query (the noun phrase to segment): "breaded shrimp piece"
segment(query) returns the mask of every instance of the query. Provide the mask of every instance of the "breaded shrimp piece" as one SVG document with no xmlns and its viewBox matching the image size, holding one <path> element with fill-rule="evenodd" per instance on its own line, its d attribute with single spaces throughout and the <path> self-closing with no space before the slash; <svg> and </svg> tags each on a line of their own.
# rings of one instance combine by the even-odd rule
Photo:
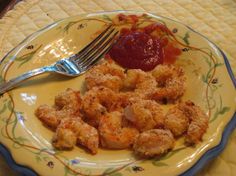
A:
<svg viewBox="0 0 236 176">
<path fill-rule="evenodd" d="M 59 124 L 61 119 L 58 117 L 57 112 L 55 109 L 56 108 L 51 107 L 47 105 L 41 105 L 35 110 L 35 114 L 43 123 L 43 124 L 53 129 L 56 129 Z"/>
<path fill-rule="evenodd" d="M 89 125 L 81 120 L 82 119 L 78 117 L 76 118 L 69 118 L 63 119 L 58 127 L 56 132 L 53 138 L 53 146 L 58 149 L 72 149 L 76 143 L 81 145 L 87 148 L 92 154 L 96 154 L 98 149 L 99 141 L 99 139 L 97 129 Z"/>
<path fill-rule="evenodd" d="M 57 109 L 60 110 L 69 110 L 73 113 L 75 113 L 79 111 L 81 106 L 81 101 L 80 92 L 78 91 L 76 91 L 70 88 L 67 88 L 66 91 L 62 92 L 55 97 L 55 104 Z"/>
<path fill-rule="evenodd" d="M 98 129 L 100 137 L 100 142 L 102 147 L 110 149 L 123 149 L 131 147 L 134 141 L 135 137 L 139 134 L 138 130 L 131 126 L 122 126 L 123 117 L 122 113 L 117 111 L 113 111 L 113 112 L 108 113 L 101 118 Z"/>
<path fill-rule="evenodd" d="M 178 105 L 176 107 L 170 108 L 165 117 L 165 122 L 164 120 L 165 128 L 166 128 L 170 130 L 173 134 L 176 137 L 180 136 L 185 133 L 188 129 L 190 121 L 189 119 L 182 110 L 181 111 Z"/>
<path fill-rule="evenodd" d="M 118 68 L 106 61 L 102 62 L 104 63 L 95 66 L 86 73 L 85 78 L 87 89 L 91 89 L 91 88 L 99 86 L 103 86 L 111 89 L 115 91 L 121 90 L 119 89 L 122 88 L 123 85 L 124 73 L 122 69 Z"/>
<path fill-rule="evenodd" d="M 80 113 L 75 113 L 70 109 L 66 109 L 58 110 L 53 107 L 51 107 L 47 105 L 41 105 L 36 109 L 35 114 L 43 123 L 45 125 L 49 127 L 53 130 L 55 130 L 60 123 L 62 119 L 67 118 L 72 118 L 78 115 L 80 115 Z"/>
<path fill-rule="evenodd" d="M 114 103 L 113 108 L 114 111 L 123 111 L 125 107 L 126 107 L 132 103 L 130 102 L 134 102 L 136 99 L 140 99 L 144 98 L 142 94 L 135 92 L 119 92 L 117 95 L 117 102 Z"/>
<path fill-rule="evenodd" d="M 155 67 L 156 68 L 152 71 L 152 75 L 155 77 L 158 84 L 157 88 L 153 90 L 153 91 L 150 96 L 153 99 L 159 101 L 168 101 L 173 102 L 180 98 L 184 93 L 185 91 L 185 78 L 183 69 L 179 67 L 172 65 L 159 65 Z"/>
<path fill-rule="evenodd" d="M 164 115 L 161 106 L 156 102 L 152 100 L 150 100 L 136 99 L 136 100 L 126 107 L 124 111 L 125 117 L 128 120 L 140 131 L 142 132 L 143 131 L 149 130 L 155 128 L 162 128 L 164 125 Z"/>
<path fill-rule="evenodd" d="M 51 107 L 47 105 L 41 105 L 36 109 L 35 114 L 43 123 L 45 125 L 49 127 L 53 130 L 55 130 L 60 123 L 62 119 L 67 118 L 74 118 L 76 115 L 69 109 L 57 110 L 53 107 Z"/>
<path fill-rule="evenodd" d="M 142 94 L 143 94 L 143 98 L 144 97 L 152 90 L 156 88 L 157 84 L 155 78 L 149 73 L 145 72 L 140 69 L 130 69 L 129 71 L 128 69 L 126 76 L 124 80 L 124 89 L 133 90 L 137 93 Z"/>
<path fill-rule="evenodd" d="M 174 76 L 173 68 L 172 67 L 174 66 L 166 65 L 160 65 L 156 66 L 152 71 L 152 74 L 155 78 L 157 82 L 159 87 L 161 87 L 165 86 L 166 80 L 167 80 L 172 77 Z"/>
<path fill-rule="evenodd" d="M 169 150 L 173 148 L 175 143 L 175 140 L 172 134 L 169 130 L 157 129 L 153 129 L 141 133 L 135 140 L 133 147 L 135 154 L 141 157 L 152 157 L 161 155 L 165 153 Z"/>
<path fill-rule="evenodd" d="M 189 144 L 195 144 L 199 143 L 202 139 L 202 138 L 208 127 L 209 118 L 200 107 L 196 105 L 191 101 L 186 101 L 186 102 L 181 104 L 180 107 L 180 108 L 190 120 L 190 124 L 187 131 L 186 138 L 186 142 Z"/>
<path fill-rule="evenodd" d="M 137 86 L 137 84 L 141 82 L 143 80 L 144 80 L 145 75 L 146 77 L 146 73 L 140 69 L 130 69 L 128 70 L 127 70 L 123 85 L 125 89 L 127 89 L 134 90 Z"/>
<path fill-rule="evenodd" d="M 69 150 L 73 149 L 76 144 L 77 140 L 76 134 L 70 129 L 69 129 L 58 127 L 55 134 L 54 135 L 52 140 L 52 144 L 56 149 L 63 150 Z"/>
<path fill-rule="evenodd" d="M 75 91 L 71 89 L 68 88 L 67 90 L 61 93 L 55 97 L 55 107 L 51 107 L 47 105 L 42 105 L 37 108 L 35 112 L 35 114 L 44 124 L 45 125 L 55 130 L 60 123 L 61 119 L 66 118 L 73 117 L 77 115 L 79 115 L 80 112 L 79 111 L 81 107 L 81 100 L 80 96 L 79 91 Z"/>
<path fill-rule="evenodd" d="M 100 117 L 105 114 L 105 113 L 110 111 L 114 109 L 113 108 L 116 101 L 117 102 L 118 99 L 117 94 L 110 89 L 102 86 L 98 87 L 93 87 L 92 89 L 85 93 L 82 103 L 82 109 L 85 115 L 85 119 L 84 120 L 91 125 L 95 127 L 97 127 L 99 123 Z"/>
<path fill-rule="evenodd" d="M 165 127 L 170 130 L 174 135 L 175 136 L 179 136 L 185 133 L 186 133 L 185 139 L 188 144 L 196 144 L 202 140 L 202 137 L 206 131 L 208 127 L 208 117 L 201 109 L 201 108 L 190 101 L 185 101 L 187 102 L 181 103 L 170 109 L 166 115 L 165 122 Z"/>
</svg>

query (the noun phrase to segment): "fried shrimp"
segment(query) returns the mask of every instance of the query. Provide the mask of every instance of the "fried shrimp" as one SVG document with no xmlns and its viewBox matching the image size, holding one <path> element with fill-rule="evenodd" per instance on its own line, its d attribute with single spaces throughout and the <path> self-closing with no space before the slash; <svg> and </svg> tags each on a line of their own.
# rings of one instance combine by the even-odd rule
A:
<svg viewBox="0 0 236 176">
<path fill-rule="evenodd" d="M 56 109 L 47 105 L 41 105 L 35 110 L 35 114 L 43 123 L 43 124 L 53 129 L 56 129 L 60 122 L 61 118 L 59 118 L 57 113 Z"/>
<path fill-rule="evenodd" d="M 124 80 L 124 89 L 133 90 L 141 95 L 143 94 L 144 97 L 152 90 L 156 88 L 157 84 L 155 78 L 149 73 L 145 72 L 140 69 L 131 69 L 127 71 L 127 74 Z"/>
<path fill-rule="evenodd" d="M 162 109 L 159 104 L 154 101 L 150 100 L 148 100 L 136 99 L 135 101 L 126 107 L 124 111 L 125 117 L 128 120 L 140 131 L 142 132 L 143 131 L 149 130 L 155 128 L 162 128 L 164 124 L 164 116 L 162 110 Z"/>
<path fill-rule="evenodd" d="M 206 131 L 208 127 L 208 117 L 201 109 L 201 108 L 190 101 L 185 101 L 187 102 L 181 103 L 170 109 L 166 115 L 165 122 L 165 127 L 171 131 L 174 135 L 175 136 L 179 136 L 185 133 L 186 133 L 186 137 L 185 138 L 187 143 L 190 144 L 196 144 L 202 140 L 202 136 Z"/>
<path fill-rule="evenodd" d="M 60 123 L 63 118 L 65 118 L 74 117 L 75 115 L 72 110 L 67 109 L 61 110 L 57 110 L 53 107 L 46 105 L 41 105 L 36 109 L 35 114 L 43 123 L 45 125 L 49 127 L 54 130 L 55 130 Z"/>
<path fill-rule="evenodd" d="M 121 89 L 122 88 L 124 76 L 125 76 L 123 70 L 115 67 L 111 64 L 106 61 L 103 62 L 103 63 L 96 66 L 95 66 L 86 73 L 85 80 L 87 88 L 88 89 L 90 89 L 97 86 L 103 86 L 111 89 L 115 91 L 117 91 Z"/>
<path fill-rule="evenodd" d="M 82 108 L 85 115 L 85 119 L 84 120 L 91 125 L 95 127 L 97 127 L 99 123 L 100 117 L 105 114 L 105 113 L 110 111 L 113 110 L 114 106 L 115 106 L 115 102 L 117 102 L 118 98 L 116 94 L 111 89 L 104 87 L 100 86 L 102 87 L 93 87 L 92 89 L 85 93 L 82 103 Z"/>
<path fill-rule="evenodd" d="M 136 92 L 119 92 L 117 95 L 117 102 L 114 102 L 113 109 L 114 110 L 123 112 L 125 107 L 126 107 L 132 103 L 130 102 L 134 102 L 137 99 L 141 99 L 143 98 L 142 94 L 140 94 Z"/>
<path fill-rule="evenodd" d="M 55 104 L 57 109 L 60 110 L 69 110 L 75 113 L 79 111 L 81 106 L 81 100 L 80 93 L 79 91 L 75 91 L 69 88 L 67 88 L 66 91 L 63 92 L 59 94 L 55 97 Z"/>
<path fill-rule="evenodd" d="M 37 108 L 35 112 L 35 114 L 43 123 L 45 125 L 55 130 L 60 123 L 60 121 L 64 118 L 75 117 L 73 116 L 79 115 L 80 112 L 79 112 L 81 105 L 81 100 L 80 96 L 79 91 L 75 91 L 71 89 L 67 89 L 67 90 L 61 93 L 55 97 L 55 107 L 51 107 L 47 105 L 42 105 Z"/>
<path fill-rule="evenodd" d="M 191 101 L 186 101 L 186 102 L 180 105 L 180 109 L 185 113 L 185 115 L 189 118 L 190 122 L 187 132 L 186 137 L 186 142 L 189 144 L 195 144 L 199 143 L 202 139 L 202 138 L 208 127 L 208 124 L 209 118 L 200 107 L 196 105 Z"/>
<path fill-rule="evenodd" d="M 99 139 L 97 129 L 89 125 L 81 120 L 82 119 L 78 117 L 76 118 L 67 118 L 63 119 L 57 129 L 52 141 L 53 146 L 58 149 L 71 149 L 77 144 L 79 144 L 87 148 L 92 154 L 96 154 L 98 149 L 99 141 Z"/>
<path fill-rule="evenodd" d="M 164 125 L 165 123 L 165 128 L 169 129 L 173 134 L 176 137 L 180 136 L 186 132 L 189 126 L 190 119 L 189 121 L 189 119 L 185 114 L 180 108 L 179 105 L 176 106 L 170 109 L 169 110 L 166 115 L 165 118 Z"/>
<path fill-rule="evenodd" d="M 158 84 L 156 90 L 155 88 L 151 95 L 151 98 L 158 101 L 166 101 L 166 100 L 171 102 L 175 101 L 181 97 L 184 94 L 185 90 L 185 78 L 183 69 L 179 67 L 177 67 L 173 65 L 159 65 L 152 71 L 152 75 L 156 78 L 157 84 Z"/>
<path fill-rule="evenodd" d="M 174 138 L 172 134 L 169 130 L 157 129 L 153 129 L 144 132 L 140 134 L 139 135 L 135 140 L 133 147 L 135 154 L 136 154 L 141 157 L 152 157 L 166 153 L 166 152 L 174 147 L 175 142 Z"/>
<path fill-rule="evenodd" d="M 101 146 L 105 148 L 114 149 L 123 149 L 131 147 L 134 141 L 135 137 L 139 134 L 138 130 L 131 126 L 123 126 L 122 122 L 123 120 L 122 113 L 117 111 L 113 111 L 113 112 L 108 113 L 101 118 L 98 129 L 100 137 Z"/>
</svg>

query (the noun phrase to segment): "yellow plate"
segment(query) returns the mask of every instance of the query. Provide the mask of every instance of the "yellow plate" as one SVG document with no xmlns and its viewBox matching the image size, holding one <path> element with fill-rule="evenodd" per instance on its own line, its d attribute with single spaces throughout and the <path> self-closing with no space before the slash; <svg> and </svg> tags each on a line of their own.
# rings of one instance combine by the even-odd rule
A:
<svg viewBox="0 0 236 176">
<path fill-rule="evenodd" d="M 77 147 L 72 151 L 56 151 L 51 145 L 51 140 L 53 132 L 43 126 L 41 122 L 34 116 L 34 111 L 40 104 L 53 104 L 54 98 L 58 93 L 63 91 L 67 88 L 80 89 L 84 77 L 69 78 L 54 74 L 46 74 L 30 79 L 19 87 L 3 95 L 0 99 L 0 127 L 1 131 L 0 140 L 3 145 L 9 150 L 14 160 L 19 164 L 32 169 L 40 175 L 76 175 L 80 174 L 85 175 L 111 175 L 115 176 L 128 175 L 172 175 L 178 175 L 182 173 L 195 173 L 198 168 L 191 170 L 192 166 L 196 166 L 197 161 L 206 156 L 206 152 L 221 144 L 224 128 L 231 123 L 235 110 L 235 89 L 228 72 L 229 66 L 225 64 L 225 60 L 220 50 L 212 43 L 205 38 L 188 27 L 178 22 L 162 17 L 146 14 L 140 18 L 147 24 L 150 20 L 157 21 L 165 25 L 174 32 L 174 36 L 182 45 L 183 52 L 177 63 L 185 68 L 187 79 L 187 90 L 183 98 L 185 100 L 190 99 L 200 106 L 210 117 L 210 123 L 207 132 L 204 136 L 203 141 L 195 147 L 186 147 L 181 138 L 177 143 L 174 149 L 166 155 L 162 157 L 149 160 L 143 160 L 135 158 L 130 150 L 105 150 L 99 149 L 98 154 L 94 156 Z M 103 29 L 105 24 L 114 23 L 113 19 L 120 11 L 84 15 L 68 18 L 57 22 L 37 32 L 30 36 L 14 49 L 1 61 L 0 68 L 0 83 L 32 69 L 51 64 L 57 60 L 77 52 L 90 41 L 97 33 Z M 121 11 L 125 14 L 130 14 L 143 15 L 139 12 L 133 12 Z M 26 173 L 34 174 L 30 170 Z M 19 169 L 25 173 L 27 172 L 23 169 Z M 124 23 L 123 27 L 129 25 Z"/>
</svg>

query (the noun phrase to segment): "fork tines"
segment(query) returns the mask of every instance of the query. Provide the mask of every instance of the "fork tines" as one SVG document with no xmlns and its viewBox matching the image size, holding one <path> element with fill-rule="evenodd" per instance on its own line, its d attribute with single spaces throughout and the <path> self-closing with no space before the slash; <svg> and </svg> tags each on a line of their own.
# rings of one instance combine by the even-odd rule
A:
<svg viewBox="0 0 236 176">
<path fill-rule="evenodd" d="M 116 36 L 119 32 L 111 25 L 110 25 L 90 43 L 77 54 L 76 53 L 75 60 L 78 66 L 84 69 L 87 69 L 94 64 L 106 53 L 107 53 L 112 46 L 116 40 L 115 41 Z"/>
</svg>

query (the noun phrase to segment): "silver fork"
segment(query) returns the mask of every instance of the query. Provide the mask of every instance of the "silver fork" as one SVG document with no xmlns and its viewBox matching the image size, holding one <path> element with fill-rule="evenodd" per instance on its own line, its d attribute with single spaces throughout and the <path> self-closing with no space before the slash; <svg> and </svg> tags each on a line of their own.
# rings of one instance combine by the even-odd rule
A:
<svg viewBox="0 0 236 176">
<path fill-rule="evenodd" d="M 0 85 L 0 95 L 14 88 L 22 82 L 34 76 L 39 75 L 43 73 L 49 72 L 53 72 L 68 76 L 70 76 L 74 77 L 80 75 L 97 63 L 103 56 L 106 52 L 107 53 L 112 46 L 116 40 L 115 41 L 115 36 L 119 33 L 114 28 L 110 25 L 90 43 L 87 46 L 77 53 L 67 58 L 64 58 L 58 61 L 52 65 L 39 68 L 29 71 Z"/>
</svg>

